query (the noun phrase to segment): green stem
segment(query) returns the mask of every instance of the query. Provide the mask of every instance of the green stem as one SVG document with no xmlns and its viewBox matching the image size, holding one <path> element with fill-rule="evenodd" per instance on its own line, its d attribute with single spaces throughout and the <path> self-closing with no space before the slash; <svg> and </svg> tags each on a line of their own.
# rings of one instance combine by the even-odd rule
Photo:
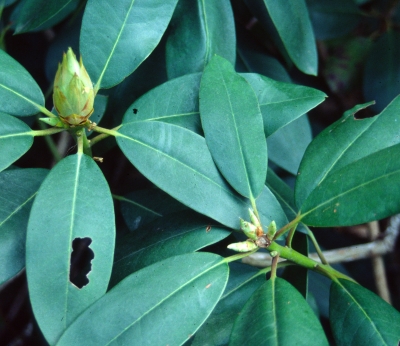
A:
<svg viewBox="0 0 400 346">
<path fill-rule="evenodd" d="M 84 142 L 83 137 L 81 133 L 76 133 L 76 137 L 78 149 L 78 153 L 82 154 L 84 151 Z"/>
<path fill-rule="evenodd" d="M 272 261 L 271 270 L 271 280 L 275 280 L 276 276 L 276 274 L 278 266 L 279 255 L 278 255 L 274 257 L 273 257 Z"/>
<path fill-rule="evenodd" d="M 86 133 L 87 132 L 83 129 L 82 128 L 82 133 L 81 135 L 83 143 L 83 153 L 91 157 L 93 156 L 92 153 L 90 142 L 87 138 Z"/>
<path fill-rule="evenodd" d="M 293 237 L 294 236 L 297 225 L 296 223 L 290 230 L 286 240 L 286 244 L 289 248 L 293 247 L 291 246 Z"/>
<path fill-rule="evenodd" d="M 297 225 L 303 216 L 304 215 L 297 215 L 295 219 L 290 222 L 277 231 L 273 239 L 273 240 L 277 239 L 285 233 L 290 229 L 295 226 L 297 226 Z"/>
<path fill-rule="evenodd" d="M 323 253 L 312 231 L 306 226 L 305 226 L 307 230 L 308 234 L 308 235 L 310 238 L 322 263 L 328 265 L 328 262 L 323 254 Z"/>
<path fill-rule="evenodd" d="M 103 133 L 103 134 L 98 135 L 88 141 L 90 141 L 90 146 L 92 147 L 99 142 L 104 139 L 110 137 L 110 135 L 108 134 Z"/>
<path fill-rule="evenodd" d="M 58 117 L 44 107 L 39 105 L 35 103 L 35 104 L 39 111 L 48 116 L 49 117 L 53 118 L 54 117 Z"/>
<path fill-rule="evenodd" d="M 340 278 L 345 279 L 356 282 L 349 277 L 341 273 L 328 265 L 319 263 L 307 257 L 288 247 L 282 246 L 275 242 L 272 242 L 270 246 L 266 249 L 269 251 L 277 251 L 280 256 L 281 257 L 311 270 L 318 272 L 323 275 L 333 280 Z"/>
<path fill-rule="evenodd" d="M 253 196 L 249 196 L 251 197 L 249 198 L 251 203 L 252 208 L 254 212 L 254 213 L 258 219 L 259 220 L 261 220 L 259 216 L 258 210 L 257 209 L 256 202 Z"/>
<path fill-rule="evenodd" d="M 55 161 L 58 162 L 62 159 L 62 157 L 52 137 L 48 136 L 45 136 L 44 138 L 49 149 L 52 154 Z M 48 129 L 45 124 L 37 119 L 37 122 L 41 130 L 46 130 Z"/>
<path fill-rule="evenodd" d="M 235 261 L 241 259 L 250 255 L 258 251 L 258 248 L 257 248 L 253 250 L 245 253 L 241 253 L 233 255 L 224 259 L 224 262 L 229 263 L 233 261 Z"/>
<path fill-rule="evenodd" d="M 118 125 L 120 126 L 114 128 L 110 130 L 110 129 L 103 128 L 98 126 L 94 126 L 92 129 L 93 131 L 104 134 L 111 136 L 117 136 L 118 134 L 117 130 L 121 127 L 122 127 L 122 125 Z"/>
<path fill-rule="evenodd" d="M 60 128 L 46 128 L 48 129 L 40 130 L 34 130 L 30 131 L 30 134 L 35 137 L 38 136 L 46 136 L 58 133 L 63 131 L 66 129 Z"/>
</svg>

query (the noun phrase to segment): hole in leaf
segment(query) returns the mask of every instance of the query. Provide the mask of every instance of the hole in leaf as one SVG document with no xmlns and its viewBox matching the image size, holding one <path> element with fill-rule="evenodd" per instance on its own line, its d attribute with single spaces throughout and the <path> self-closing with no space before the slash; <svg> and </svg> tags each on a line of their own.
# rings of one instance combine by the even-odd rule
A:
<svg viewBox="0 0 400 346">
<path fill-rule="evenodd" d="M 89 283 L 89 279 L 86 277 L 91 270 L 91 262 L 94 257 L 94 253 L 89 247 L 92 241 L 91 239 L 86 237 L 87 238 L 75 238 L 72 242 L 72 250 L 70 264 L 70 282 L 80 289 Z"/>
<path fill-rule="evenodd" d="M 135 107 L 133 110 L 134 115 L 135 114 L 139 113 L 138 112 L 138 111 Z"/>
</svg>

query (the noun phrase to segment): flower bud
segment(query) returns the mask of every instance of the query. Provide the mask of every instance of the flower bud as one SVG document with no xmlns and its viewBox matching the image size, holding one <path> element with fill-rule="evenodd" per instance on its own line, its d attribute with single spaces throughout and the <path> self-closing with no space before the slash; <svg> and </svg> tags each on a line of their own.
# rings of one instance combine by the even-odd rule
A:
<svg viewBox="0 0 400 346">
<path fill-rule="evenodd" d="M 254 225 L 241 219 L 240 218 L 240 222 L 241 228 L 245 234 L 245 235 L 251 239 L 256 240 L 257 238 L 257 227 Z"/>
<path fill-rule="evenodd" d="M 275 221 L 272 221 L 268 227 L 267 234 L 267 235 L 269 239 L 273 239 L 273 238 L 275 235 L 277 228 Z"/>
<path fill-rule="evenodd" d="M 228 245 L 227 248 L 238 252 L 248 252 L 253 250 L 257 248 L 257 246 L 253 241 L 249 240 L 247 240 L 247 241 L 235 243 Z"/>
<path fill-rule="evenodd" d="M 66 54 L 63 54 L 63 60 L 61 64 L 59 64 L 54 83 L 53 101 L 56 109 L 62 121 L 70 125 L 80 125 L 86 122 L 93 111 L 94 97 L 94 92 L 91 80 L 82 62 L 82 57 L 79 62 L 78 62 L 71 48 L 69 48 Z"/>
</svg>

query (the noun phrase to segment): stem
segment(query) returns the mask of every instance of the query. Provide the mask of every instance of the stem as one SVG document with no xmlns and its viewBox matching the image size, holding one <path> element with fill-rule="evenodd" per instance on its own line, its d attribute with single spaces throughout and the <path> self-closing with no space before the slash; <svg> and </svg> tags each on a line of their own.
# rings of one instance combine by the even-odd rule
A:
<svg viewBox="0 0 400 346">
<path fill-rule="evenodd" d="M 78 153 L 81 154 L 84 152 L 84 141 L 83 137 L 81 133 L 76 133 L 76 137 L 78 148 Z"/>
<path fill-rule="evenodd" d="M 275 280 L 276 276 L 276 274 L 278 266 L 279 255 L 278 255 L 272 258 L 271 272 L 271 276 L 270 279 L 273 280 Z"/>
<path fill-rule="evenodd" d="M 48 136 L 45 136 L 45 140 L 47 145 L 49 149 L 52 154 L 55 161 L 58 162 L 63 158 L 58 150 L 57 146 L 52 137 Z M 46 130 L 48 129 L 43 122 L 42 122 L 37 119 L 37 122 L 41 130 Z"/>
<path fill-rule="evenodd" d="M 290 248 L 282 246 L 275 242 L 272 242 L 270 246 L 266 249 L 269 251 L 278 251 L 279 256 L 311 270 L 318 272 L 329 278 L 333 280 L 339 278 L 348 279 L 346 280 L 354 281 L 354 280 L 331 267 L 327 265 L 319 263 L 309 258 Z"/>
<path fill-rule="evenodd" d="M 249 198 L 251 203 L 252 208 L 258 220 L 261 220 L 259 216 L 258 210 L 257 209 L 256 202 L 253 196 L 249 196 L 251 197 Z"/>
<path fill-rule="evenodd" d="M 277 239 L 287 231 L 287 230 L 292 228 L 292 227 L 297 225 L 300 221 L 303 216 L 304 215 L 297 215 L 295 219 L 290 222 L 277 231 L 273 239 L 271 240 L 275 240 Z"/>
<path fill-rule="evenodd" d="M 61 132 L 65 130 L 64 128 L 46 128 L 48 129 L 40 130 L 33 130 L 29 132 L 32 136 L 36 137 L 37 136 L 46 136 L 54 134 Z"/>
<path fill-rule="evenodd" d="M 96 126 L 93 127 L 92 130 L 99 133 L 106 134 L 110 136 L 116 136 L 118 135 L 117 130 L 123 125 L 120 125 L 110 130 L 110 129 L 103 128 L 96 125 Z"/>
<path fill-rule="evenodd" d="M 292 246 L 292 240 L 295 233 L 295 232 L 297 225 L 297 224 L 293 226 L 290 230 L 286 240 L 286 247 L 287 245 L 290 249 Z"/>
<path fill-rule="evenodd" d="M 328 265 L 328 262 L 325 257 L 313 233 L 307 226 L 305 226 L 307 230 L 309 238 L 310 238 L 313 244 L 320 259 L 322 263 Z"/>
<path fill-rule="evenodd" d="M 87 139 L 86 132 L 83 128 L 82 133 L 82 135 L 81 136 L 83 140 L 83 153 L 84 153 L 89 156 L 92 157 L 92 152 L 90 144 L 90 141 Z"/>
<path fill-rule="evenodd" d="M 90 145 L 91 147 L 100 141 L 106 138 L 110 137 L 110 135 L 108 134 L 103 133 L 103 134 L 98 135 L 93 138 L 88 141 L 90 141 Z"/>
<path fill-rule="evenodd" d="M 44 107 L 37 104 L 35 104 L 36 106 L 40 111 L 41 112 L 49 117 L 53 118 L 54 117 L 58 117 L 52 113 Z"/>
<path fill-rule="evenodd" d="M 258 251 L 258 248 L 257 248 L 253 250 L 245 253 L 241 253 L 230 256 L 224 259 L 224 262 L 229 263 L 233 261 L 235 261 L 241 259 L 250 255 Z"/>
</svg>

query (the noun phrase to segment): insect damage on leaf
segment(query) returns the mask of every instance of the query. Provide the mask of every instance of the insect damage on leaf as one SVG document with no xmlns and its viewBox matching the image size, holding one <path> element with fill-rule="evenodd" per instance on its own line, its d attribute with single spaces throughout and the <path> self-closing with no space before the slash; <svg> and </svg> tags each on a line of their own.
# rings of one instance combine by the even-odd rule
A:
<svg viewBox="0 0 400 346">
<path fill-rule="evenodd" d="M 92 265 L 91 262 L 94 257 L 94 253 L 89 246 L 93 240 L 85 236 L 85 238 L 75 238 L 72 242 L 72 249 L 70 265 L 70 282 L 74 285 L 80 289 L 88 284 L 89 280 L 87 276 L 91 270 Z"/>
</svg>

